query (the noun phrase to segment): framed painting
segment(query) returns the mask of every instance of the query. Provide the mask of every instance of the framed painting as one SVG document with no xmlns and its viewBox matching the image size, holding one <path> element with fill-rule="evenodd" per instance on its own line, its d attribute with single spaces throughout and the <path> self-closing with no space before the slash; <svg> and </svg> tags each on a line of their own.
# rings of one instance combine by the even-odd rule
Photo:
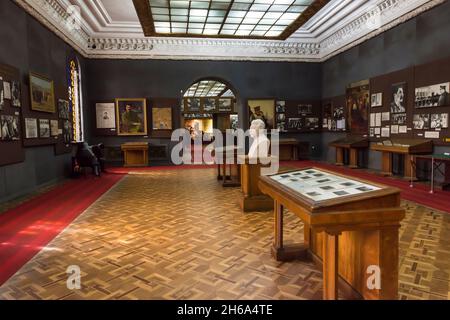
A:
<svg viewBox="0 0 450 320">
<path fill-rule="evenodd" d="M 145 98 L 127 99 L 122 98 L 118 98 L 116 101 L 116 116 L 118 135 L 121 136 L 147 136 L 147 106 Z"/>
<path fill-rule="evenodd" d="M 29 73 L 30 85 L 31 109 L 34 111 L 38 111 L 50 113 L 55 113 L 56 109 L 55 105 L 54 86 L 54 82 L 51 80 L 43 76 L 33 73 Z"/>
<path fill-rule="evenodd" d="M 275 100 L 271 99 L 260 99 L 256 100 L 248 100 L 249 121 L 251 125 L 252 120 L 260 119 L 264 122 L 267 130 L 274 129 L 275 107 Z"/>
<path fill-rule="evenodd" d="M 347 86 L 346 96 L 348 115 L 348 126 L 352 134 L 368 134 L 368 112 L 370 105 L 370 95 L 369 80 L 363 81 Z"/>
<path fill-rule="evenodd" d="M 152 129 L 155 130 L 171 130 L 173 129 L 172 120 L 172 108 L 170 107 L 154 107 L 152 110 Z"/>
</svg>

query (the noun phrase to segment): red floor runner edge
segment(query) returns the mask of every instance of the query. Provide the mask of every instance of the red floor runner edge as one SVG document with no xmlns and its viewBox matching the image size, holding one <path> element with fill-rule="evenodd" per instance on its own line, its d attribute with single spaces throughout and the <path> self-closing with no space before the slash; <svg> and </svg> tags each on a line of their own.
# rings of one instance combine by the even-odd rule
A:
<svg viewBox="0 0 450 320">
<path fill-rule="evenodd" d="M 5 282 L 51 241 L 74 220 L 101 196 L 122 179 L 124 175 L 116 174 L 104 174 L 100 179 L 90 176 L 70 181 L 1 214 L 0 215 L 0 286 Z"/>
</svg>

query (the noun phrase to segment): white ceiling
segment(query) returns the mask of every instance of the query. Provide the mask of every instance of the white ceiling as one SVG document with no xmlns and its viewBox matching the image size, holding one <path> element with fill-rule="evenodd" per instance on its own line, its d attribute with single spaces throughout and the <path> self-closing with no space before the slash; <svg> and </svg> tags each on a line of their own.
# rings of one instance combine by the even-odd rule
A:
<svg viewBox="0 0 450 320">
<path fill-rule="evenodd" d="M 132 0 L 14 0 L 20 5 L 80 51 L 83 55 L 98 58 L 130 58 L 183 59 L 234 60 L 306 61 L 323 61 L 334 55 L 378 34 L 441 3 L 446 0 L 332 0 L 302 27 L 284 41 L 260 40 L 212 39 L 145 37 L 134 7 Z M 67 11 L 70 6 L 78 6 L 81 12 L 80 28 L 67 28 L 68 17 Z"/>
</svg>

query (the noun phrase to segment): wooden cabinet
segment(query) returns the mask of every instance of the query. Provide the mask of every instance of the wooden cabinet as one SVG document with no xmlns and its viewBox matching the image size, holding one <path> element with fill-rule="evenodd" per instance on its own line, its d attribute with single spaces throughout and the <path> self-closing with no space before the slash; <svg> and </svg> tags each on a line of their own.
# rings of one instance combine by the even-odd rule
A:
<svg viewBox="0 0 450 320">
<path fill-rule="evenodd" d="M 279 142 L 279 155 L 280 161 L 295 161 L 299 160 L 299 142 L 294 138 L 286 138 L 284 139 L 280 139 Z"/>
<path fill-rule="evenodd" d="M 398 291 L 399 236 L 398 231 L 406 212 L 400 206 L 400 190 L 366 181 L 345 176 L 321 169 L 308 168 L 259 178 L 259 189 L 274 200 L 275 232 L 272 253 L 277 261 L 286 261 L 296 259 L 311 259 L 323 267 L 324 286 L 323 299 L 338 299 L 338 286 L 366 299 L 397 299 Z M 284 209 L 288 209 L 304 222 L 304 244 L 285 246 L 283 236 L 283 221 Z M 375 272 L 375 279 L 380 279 L 380 287 L 367 285 L 373 272 Z"/>
<path fill-rule="evenodd" d="M 148 150 L 149 148 L 148 143 L 138 142 L 132 142 L 128 143 L 122 144 L 121 148 L 124 154 L 124 167 L 137 167 L 148 166 Z"/>
<path fill-rule="evenodd" d="M 382 152 L 382 174 L 388 176 L 392 176 L 392 158 L 393 154 L 401 154 L 404 158 L 404 177 L 410 178 L 411 177 L 416 177 L 415 169 L 411 163 L 411 159 L 412 155 L 421 154 L 429 154 L 433 152 L 433 145 L 431 140 L 417 139 L 390 139 L 380 142 L 372 143 L 370 149 L 376 151 Z"/>
<path fill-rule="evenodd" d="M 369 141 L 367 138 L 355 136 L 348 136 L 348 137 L 334 141 L 329 145 L 336 148 L 336 165 L 344 165 L 344 150 L 348 150 L 349 154 L 349 168 L 358 168 L 358 156 L 359 150 L 369 148 Z"/>
</svg>

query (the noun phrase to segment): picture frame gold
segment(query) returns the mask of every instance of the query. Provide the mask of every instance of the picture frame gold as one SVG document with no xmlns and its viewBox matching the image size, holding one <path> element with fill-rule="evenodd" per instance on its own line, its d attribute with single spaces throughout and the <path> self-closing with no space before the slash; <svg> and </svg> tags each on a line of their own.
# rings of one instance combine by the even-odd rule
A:
<svg viewBox="0 0 450 320">
<path fill-rule="evenodd" d="M 115 101 L 116 112 L 117 134 L 119 136 L 148 136 L 147 111 L 147 98 L 116 98 Z"/>
<path fill-rule="evenodd" d="M 31 110 L 49 113 L 55 113 L 56 111 L 55 97 L 54 86 L 54 81 L 38 73 L 31 72 L 29 73 L 30 89 L 30 94 Z"/>
</svg>

